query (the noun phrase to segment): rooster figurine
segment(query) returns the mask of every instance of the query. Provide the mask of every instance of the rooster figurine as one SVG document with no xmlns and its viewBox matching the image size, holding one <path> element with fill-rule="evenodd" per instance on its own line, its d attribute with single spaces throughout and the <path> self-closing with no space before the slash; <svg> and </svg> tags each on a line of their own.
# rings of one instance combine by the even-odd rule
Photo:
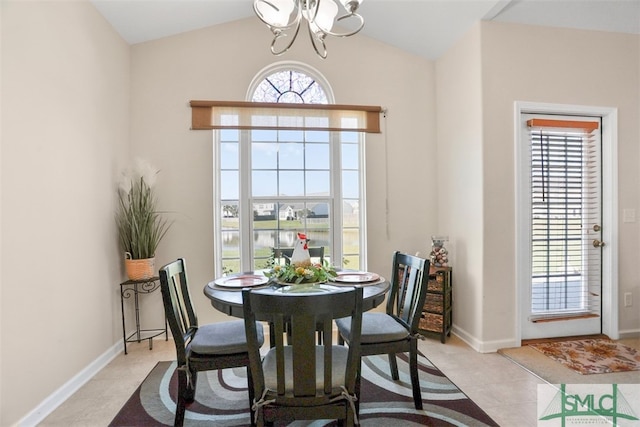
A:
<svg viewBox="0 0 640 427">
<path fill-rule="evenodd" d="M 297 233 L 298 239 L 295 243 L 290 262 L 297 267 L 308 267 L 311 263 L 310 256 L 307 244 L 308 240 L 304 233 Z"/>
</svg>

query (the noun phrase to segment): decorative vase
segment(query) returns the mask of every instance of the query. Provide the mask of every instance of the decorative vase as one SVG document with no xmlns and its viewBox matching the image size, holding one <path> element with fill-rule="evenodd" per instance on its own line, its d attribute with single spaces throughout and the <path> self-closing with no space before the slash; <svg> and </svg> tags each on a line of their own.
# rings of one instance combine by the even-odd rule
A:
<svg viewBox="0 0 640 427">
<path fill-rule="evenodd" d="M 155 276 L 155 257 L 144 259 L 132 259 L 130 252 L 125 252 L 125 266 L 126 272 L 130 280 L 144 280 L 149 279 Z"/>
<path fill-rule="evenodd" d="M 437 267 L 447 267 L 449 262 L 448 257 L 448 250 L 443 246 L 448 240 L 448 236 L 431 236 L 432 240 L 430 259 L 431 265 Z"/>
</svg>

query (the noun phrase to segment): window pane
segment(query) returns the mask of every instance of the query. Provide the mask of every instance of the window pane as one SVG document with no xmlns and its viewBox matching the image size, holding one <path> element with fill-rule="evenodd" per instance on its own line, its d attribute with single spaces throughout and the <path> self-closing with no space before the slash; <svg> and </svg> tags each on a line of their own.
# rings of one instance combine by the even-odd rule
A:
<svg viewBox="0 0 640 427">
<path fill-rule="evenodd" d="M 343 171 L 342 176 L 343 181 L 342 184 L 342 192 L 344 198 L 358 198 L 359 194 L 359 173 L 356 171 Z"/>
<path fill-rule="evenodd" d="M 239 214 L 238 201 L 223 201 L 222 210 L 222 228 L 225 230 L 232 229 L 239 230 L 239 224 L 238 220 Z"/>
<path fill-rule="evenodd" d="M 251 135 L 252 141 L 263 142 L 270 142 L 277 141 L 277 130 L 252 130 Z"/>
<path fill-rule="evenodd" d="M 304 132 L 300 130 L 285 130 L 283 131 L 278 131 L 278 137 L 280 142 L 303 142 L 304 140 L 303 136 Z"/>
<path fill-rule="evenodd" d="M 220 143 L 220 165 L 221 169 L 238 169 L 239 165 L 239 160 L 238 143 Z"/>
<path fill-rule="evenodd" d="M 220 189 L 221 199 L 239 199 L 239 171 L 220 171 Z"/>
<path fill-rule="evenodd" d="M 280 171 L 279 194 L 281 196 L 304 196 L 304 173 L 301 171 Z"/>
<path fill-rule="evenodd" d="M 355 228 L 344 228 L 343 231 L 343 255 L 344 259 L 350 261 L 347 263 L 345 263 L 342 265 L 346 268 L 359 268 L 359 258 L 358 254 L 360 253 L 360 240 L 359 229 Z"/>
<path fill-rule="evenodd" d="M 220 140 L 224 142 L 227 141 L 239 141 L 239 130 L 233 129 L 223 129 L 219 131 L 220 133 Z"/>
<path fill-rule="evenodd" d="M 268 261 L 271 256 L 273 247 L 275 247 L 275 239 L 276 233 L 273 229 L 276 223 L 276 221 L 272 219 L 261 219 L 263 220 L 254 219 L 255 222 L 267 222 L 270 224 L 262 224 L 254 228 L 254 255 L 253 253 L 254 262 L 253 269 L 262 269 L 268 267 Z"/>
<path fill-rule="evenodd" d="M 359 136 L 357 132 L 341 132 L 340 135 L 340 140 L 343 142 L 357 143 L 358 142 L 358 138 Z"/>
<path fill-rule="evenodd" d="M 329 144 L 306 144 L 305 154 L 306 164 L 306 169 L 322 169 L 329 170 L 330 166 L 330 148 Z"/>
<path fill-rule="evenodd" d="M 252 194 L 254 197 L 258 197 L 275 196 L 277 193 L 277 173 L 274 171 L 253 171 L 252 176 Z"/>
<path fill-rule="evenodd" d="M 353 144 L 342 144 L 342 169 L 351 169 L 353 170 L 358 169 L 359 163 L 359 150 L 357 145 Z"/>
<path fill-rule="evenodd" d="M 317 203 L 313 204 L 308 204 L 307 206 L 308 212 L 306 216 L 309 222 L 308 226 L 312 228 L 314 223 L 316 228 L 328 229 L 329 227 L 330 207 L 328 203 Z"/>
<path fill-rule="evenodd" d="M 280 169 L 289 169 L 300 170 L 304 169 L 304 145 L 300 143 L 281 143 L 279 146 L 279 165 Z"/>
<path fill-rule="evenodd" d="M 359 206 L 358 200 L 344 200 L 343 205 L 343 227 L 347 228 L 350 227 L 359 227 L 360 223 Z"/>
<path fill-rule="evenodd" d="M 329 171 L 308 171 L 306 174 L 307 179 L 306 184 L 306 195 L 310 196 L 329 195 L 330 191 L 330 175 Z"/>
<path fill-rule="evenodd" d="M 305 140 L 308 142 L 329 142 L 329 137 L 330 133 L 326 131 L 306 131 L 305 134 Z"/>
<path fill-rule="evenodd" d="M 253 169 L 277 169 L 278 143 L 258 143 L 254 142 L 252 145 L 252 155 L 251 160 Z"/>
<path fill-rule="evenodd" d="M 240 255 L 240 240 L 238 231 L 224 230 L 222 232 L 222 254 L 223 272 L 225 273 L 240 272 L 240 263 L 239 259 Z"/>
</svg>

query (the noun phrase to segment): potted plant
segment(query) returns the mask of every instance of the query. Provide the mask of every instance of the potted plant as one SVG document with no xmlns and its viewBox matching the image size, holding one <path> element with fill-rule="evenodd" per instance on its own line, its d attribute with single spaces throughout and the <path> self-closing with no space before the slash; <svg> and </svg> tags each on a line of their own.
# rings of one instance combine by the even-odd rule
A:
<svg viewBox="0 0 640 427">
<path fill-rule="evenodd" d="M 137 160 L 135 170 L 124 172 L 119 187 L 119 203 L 116 215 L 116 220 L 119 236 L 119 244 L 124 253 L 127 274 L 131 280 L 141 280 L 148 279 L 156 275 L 155 262 L 155 251 L 171 225 L 161 214 L 157 209 L 157 203 L 154 191 L 154 187 L 158 170 L 142 160 Z"/>
</svg>

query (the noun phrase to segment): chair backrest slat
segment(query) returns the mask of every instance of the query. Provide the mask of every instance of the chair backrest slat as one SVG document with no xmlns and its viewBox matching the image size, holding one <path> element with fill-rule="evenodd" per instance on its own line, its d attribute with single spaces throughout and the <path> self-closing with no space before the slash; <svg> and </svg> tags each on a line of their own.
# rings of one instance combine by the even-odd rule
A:
<svg viewBox="0 0 640 427">
<path fill-rule="evenodd" d="M 191 302 L 191 298 L 187 280 L 186 269 L 186 261 L 181 258 L 159 269 L 161 289 L 167 322 L 176 343 L 178 363 L 186 363 L 186 354 L 185 349 L 198 327 L 198 323 L 196 315 Z"/>
<path fill-rule="evenodd" d="M 393 260 L 391 287 L 389 297 L 387 304 L 387 313 L 396 317 L 406 324 L 410 329 L 412 333 L 417 332 L 422 309 L 426 296 L 427 286 L 429 275 L 429 260 L 423 259 L 412 255 L 395 252 Z"/>
</svg>

